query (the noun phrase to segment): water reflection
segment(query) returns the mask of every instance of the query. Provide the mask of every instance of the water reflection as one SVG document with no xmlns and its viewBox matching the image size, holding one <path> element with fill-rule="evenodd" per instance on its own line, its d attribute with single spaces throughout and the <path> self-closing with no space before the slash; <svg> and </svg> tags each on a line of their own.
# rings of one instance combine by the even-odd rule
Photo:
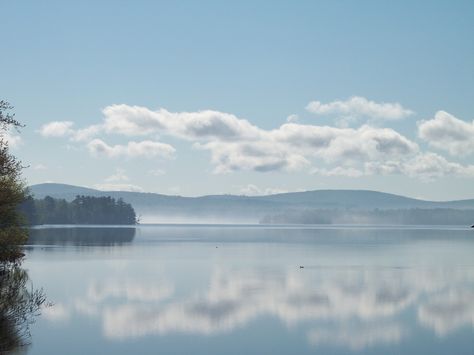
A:
<svg viewBox="0 0 474 355">
<path fill-rule="evenodd" d="M 372 346 L 383 344 L 396 344 L 409 334 L 401 323 L 380 323 L 376 324 L 349 324 L 338 328 L 324 327 L 314 328 L 309 330 L 307 335 L 309 343 L 314 346 L 319 346 L 323 344 L 327 344 L 346 347 L 352 350 L 359 351 Z"/>
<path fill-rule="evenodd" d="M 474 283 L 474 273 L 464 270 L 384 269 L 315 269 L 285 273 L 243 272 L 237 270 L 214 270 L 207 291 L 202 293 L 190 292 L 177 301 L 172 282 L 162 280 L 154 284 L 125 280 L 109 280 L 102 284 L 95 282 L 90 283 L 86 293 L 67 306 L 62 305 L 58 312 L 68 316 L 74 312 L 79 315 L 100 318 L 104 335 L 110 339 L 123 339 L 174 333 L 212 335 L 231 332 L 245 326 L 260 317 L 269 316 L 278 319 L 290 329 L 297 328 L 306 335 L 308 343 L 315 347 L 324 344 L 335 344 L 355 350 L 381 344 L 396 344 L 410 335 L 415 327 L 402 315 L 408 310 L 416 310 L 420 324 L 442 334 L 473 323 L 474 293 L 459 289 L 459 284 L 467 282 Z M 54 315 L 50 320 L 58 320 Z"/>
<path fill-rule="evenodd" d="M 70 227 L 44 228 L 40 227 L 30 229 L 30 232 L 28 242 L 29 245 L 65 245 L 86 246 L 90 245 L 107 246 L 120 245 L 130 243 L 132 242 L 135 236 L 136 230 L 134 227 L 118 227 L 114 228 L 90 227 Z"/>
<path fill-rule="evenodd" d="M 45 297 L 42 290 L 35 290 L 31 287 L 28 274 L 25 270 L 21 268 L 18 262 L 14 263 L 1 263 L 0 264 L 0 354 L 26 351 L 30 334 L 29 331 L 30 327 L 45 301 Z"/>
<path fill-rule="evenodd" d="M 272 348 L 278 348 L 283 353 L 298 353 L 401 352 L 409 354 L 426 353 L 471 353 L 474 310 L 474 264 L 471 259 L 474 241 L 465 231 L 455 232 L 444 238 L 431 231 L 404 231 L 404 237 L 397 243 L 396 233 L 354 230 L 334 231 L 286 231 L 287 235 L 296 236 L 296 242 L 283 241 L 283 232 L 248 228 L 224 229 L 225 238 L 219 239 L 217 228 L 179 227 L 139 227 L 140 231 L 132 244 L 111 248 L 100 247 L 115 243 L 116 229 L 107 232 L 102 228 L 95 228 L 90 237 L 100 241 L 96 248 L 45 248 L 31 246 L 35 250 L 28 258 L 34 278 L 47 285 L 48 295 L 56 305 L 43 312 L 42 326 L 35 335 L 35 354 L 46 354 L 53 335 L 59 333 L 68 340 L 80 333 L 79 340 L 72 347 L 99 353 L 129 353 L 140 347 L 140 353 L 155 353 L 157 348 L 185 354 L 192 352 L 197 354 L 222 353 L 217 344 L 248 353 L 270 353 Z M 91 240 L 63 238 L 54 243 L 70 243 L 74 245 L 87 245 Z M 247 351 L 239 344 L 243 339 L 254 348 Z"/>
<path fill-rule="evenodd" d="M 418 318 L 421 323 L 435 330 L 438 335 L 445 336 L 450 333 L 463 326 L 470 326 L 474 327 L 474 290 L 462 288 L 456 289 L 449 289 L 439 294 L 435 295 L 418 309 Z"/>
</svg>

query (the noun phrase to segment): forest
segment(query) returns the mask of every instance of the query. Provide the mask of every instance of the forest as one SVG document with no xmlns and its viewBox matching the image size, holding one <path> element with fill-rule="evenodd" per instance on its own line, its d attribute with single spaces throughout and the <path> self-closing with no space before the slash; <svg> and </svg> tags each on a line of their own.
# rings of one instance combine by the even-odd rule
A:
<svg viewBox="0 0 474 355">
<path fill-rule="evenodd" d="M 132 206 L 121 199 L 116 199 L 109 197 L 76 196 L 74 200 L 69 202 L 64 199 L 57 199 L 47 196 L 43 199 L 35 199 L 29 195 L 19 206 L 19 211 L 25 218 L 25 222 L 30 225 L 51 224 L 108 224 L 129 225 L 138 224 L 138 219 Z"/>
</svg>

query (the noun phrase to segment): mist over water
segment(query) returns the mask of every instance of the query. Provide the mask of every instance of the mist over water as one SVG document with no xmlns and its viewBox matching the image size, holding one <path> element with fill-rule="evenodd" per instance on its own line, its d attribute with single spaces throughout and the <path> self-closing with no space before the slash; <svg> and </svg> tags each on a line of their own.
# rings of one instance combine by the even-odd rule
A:
<svg viewBox="0 0 474 355">
<path fill-rule="evenodd" d="M 259 216 L 237 215 L 229 215 L 208 214 L 201 216 L 195 214 L 197 213 L 187 214 L 173 214 L 163 215 L 162 213 L 148 214 L 140 214 L 140 223 L 149 224 L 217 224 L 215 225 L 224 224 L 258 224 L 260 220 Z"/>
<path fill-rule="evenodd" d="M 32 329 L 31 354 L 175 353 L 180 354 L 260 354 L 264 353 L 285 354 L 382 354 L 471 354 L 474 347 L 474 232 L 464 227 L 444 227 L 308 226 L 298 227 L 292 226 L 142 225 L 133 230 L 133 236 L 127 228 L 47 228 L 32 234 L 25 264 L 36 284 L 41 285 L 54 306 L 45 310 Z M 95 243 L 90 242 L 92 234 L 96 236 Z"/>
</svg>

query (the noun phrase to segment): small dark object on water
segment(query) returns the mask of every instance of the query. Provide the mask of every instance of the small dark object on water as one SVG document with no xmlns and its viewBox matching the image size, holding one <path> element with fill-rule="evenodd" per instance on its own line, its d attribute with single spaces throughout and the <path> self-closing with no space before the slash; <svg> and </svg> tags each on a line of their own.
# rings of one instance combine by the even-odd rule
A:
<svg viewBox="0 0 474 355">
<path fill-rule="evenodd" d="M 303 266 L 299 266 L 300 269 L 303 269 L 305 267 Z"/>
<path fill-rule="evenodd" d="M 474 225 L 472 225 L 471 228 L 474 228 Z"/>
</svg>

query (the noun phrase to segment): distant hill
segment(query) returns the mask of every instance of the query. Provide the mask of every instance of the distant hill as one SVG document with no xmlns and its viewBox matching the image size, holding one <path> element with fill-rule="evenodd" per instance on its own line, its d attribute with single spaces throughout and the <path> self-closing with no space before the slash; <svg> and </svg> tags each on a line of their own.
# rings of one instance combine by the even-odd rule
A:
<svg viewBox="0 0 474 355">
<path fill-rule="evenodd" d="M 45 196 L 58 197 L 64 198 L 67 200 L 72 200 L 77 195 L 95 195 L 99 191 L 94 189 L 83 187 L 65 184 L 53 183 L 46 183 L 42 184 L 33 185 L 29 187 L 32 193 L 38 198 L 44 198 Z M 66 195 L 68 197 L 62 197 Z"/>
<path fill-rule="evenodd" d="M 212 195 L 197 197 L 190 197 L 174 196 L 152 193 L 129 192 L 119 191 L 101 191 L 89 188 L 63 184 L 48 183 L 29 186 L 31 191 L 36 198 L 42 198 L 48 195 L 55 198 L 63 198 L 69 201 L 74 199 L 76 195 L 99 196 L 110 196 L 114 198 L 121 198 L 126 202 L 131 203 L 144 222 L 164 222 L 173 223 L 177 222 L 198 223 L 256 223 L 266 216 L 284 213 L 289 210 L 293 212 L 300 210 L 314 210 L 318 209 L 335 210 L 368 211 L 378 209 L 410 209 L 414 208 L 425 209 L 441 208 L 446 209 L 474 209 L 474 199 L 440 202 L 420 200 L 387 193 L 365 190 L 321 190 L 286 193 L 262 196 Z"/>
</svg>

